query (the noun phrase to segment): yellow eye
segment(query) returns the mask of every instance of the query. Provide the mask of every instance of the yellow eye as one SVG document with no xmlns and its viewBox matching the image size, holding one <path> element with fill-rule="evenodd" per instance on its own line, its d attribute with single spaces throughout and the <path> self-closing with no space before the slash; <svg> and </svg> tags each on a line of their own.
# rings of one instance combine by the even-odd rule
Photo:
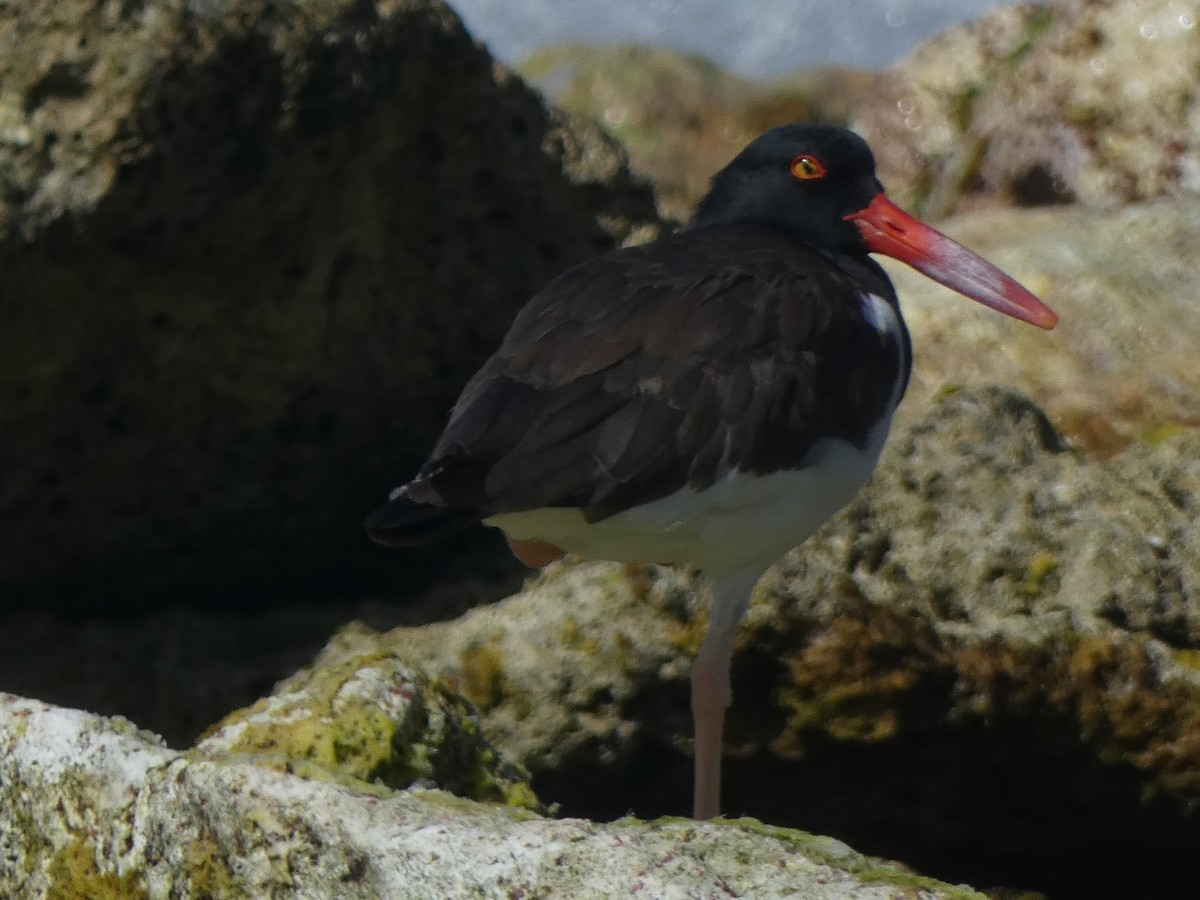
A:
<svg viewBox="0 0 1200 900">
<path fill-rule="evenodd" d="M 790 166 L 791 174 L 796 178 L 802 180 L 810 180 L 823 178 L 826 174 L 826 168 L 817 157 L 809 154 L 802 154 L 793 159 Z"/>
</svg>

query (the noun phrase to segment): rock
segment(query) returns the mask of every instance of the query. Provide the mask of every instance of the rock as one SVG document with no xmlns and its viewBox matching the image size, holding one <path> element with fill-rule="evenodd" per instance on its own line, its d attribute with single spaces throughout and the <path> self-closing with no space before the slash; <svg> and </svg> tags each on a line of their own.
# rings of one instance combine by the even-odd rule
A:
<svg viewBox="0 0 1200 900">
<path fill-rule="evenodd" d="M 633 169 L 653 181 L 663 214 L 683 222 L 707 189 L 712 174 L 727 163 L 742 147 L 767 128 L 792 121 L 819 120 L 845 124 L 856 105 L 874 89 L 878 75 L 852 70 L 827 69 L 762 84 L 725 71 L 703 58 L 664 49 L 633 45 L 596 46 L 571 44 L 547 48 L 536 53 L 519 66 L 522 74 L 540 87 L 556 104 L 599 121 L 628 148 Z"/>
<path fill-rule="evenodd" d="M 929 41 L 894 70 L 874 103 L 864 106 L 853 122 L 874 145 L 882 147 L 885 178 L 897 195 L 927 215 L 940 215 L 995 194 L 1020 205 L 1037 205 L 1075 200 L 1103 209 L 1160 196 L 1193 195 L 1200 190 L 1200 144 L 1196 139 L 1200 110 L 1194 99 L 1194 73 L 1200 62 L 1196 10 L 1170 0 L 1056 0 L 1052 3 L 1005 6 L 974 22 L 951 29 Z"/>
<path fill-rule="evenodd" d="M 1025 210 L 982 210 L 957 216 L 942 225 L 944 230 L 1021 280 L 1062 316 L 1059 326 L 1048 334 L 966 301 L 901 264 L 885 263 L 899 293 L 914 341 L 914 377 L 900 415 L 921 415 L 946 383 L 970 383 L 989 380 L 1018 387 L 1043 406 L 1056 426 L 1086 450 L 1107 456 L 1137 441 L 1155 441 L 1177 428 L 1200 426 L 1200 366 L 1195 365 L 1195 347 L 1200 345 L 1200 317 L 1194 316 L 1195 246 L 1200 245 L 1200 215 L 1193 201 L 1178 199 L 1145 203 L 1106 214 L 1080 206 Z"/>
<path fill-rule="evenodd" d="M 889 898 L 901 895 L 962 900 L 984 896 L 964 887 L 951 887 L 866 859 L 839 842 L 748 822 L 713 823 L 624 821 L 602 826 L 577 819 L 549 820 L 519 808 L 481 805 L 432 788 L 397 790 L 348 778 L 331 778 L 317 763 L 216 752 L 173 753 L 123 720 L 109 720 L 0 693 L 0 817 L 10 825 L 0 833 L 0 890 L 7 896 L 115 897 L 143 896 L 180 898 L 302 896 L 311 900 L 545 895 L 594 896 L 639 893 L 654 897 L 753 893 L 754 897 Z"/>
<path fill-rule="evenodd" d="M 1037 886 L 1054 896 L 1165 895 L 1198 887 L 1187 849 L 1199 835 L 1192 811 L 1200 797 L 1200 667 L 1200 557 L 1194 536 L 1200 517 L 1200 431 L 1182 432 L 1153 446 L 1140 445 L 1105 463 L 1091 463 L 1068 449 L 1038 409 L 1011 391 L 961 391 L 947 394 L 929 415 L 893 444 L 875 482 L 817 544 L 794 552 L 778 569 L 770 600 L 752 611 L 750 644 L 787 668 L 774 696 L 789 712 L 771 750 L 805 760 L 794 790 L 809 797 L 829 792 L 817 828 L 877 849 L 865 836 L 892 833 L 882 850 L 946 878 L 1003 863 L 1005 883 Z M 794 807 L 776 785 L 769 820 Z M 1094 871 L 1096 847 L 1105 847 L 1106 872 Z M 1157 873 L 1154 887 L 1139 880 L 1147 870 Z M 897 805 L 879 803 L 880 795 L 901 798 Z"/>
<path fill-rule="evenodd" d="M 314 662 L 315 671 L 342 670 L 351 660 L 384 649 L 452 681 L 480 711 L 490 738 L 542 778 L 566 778 L 572 795 L 612 796 L 616 805 L 593 811 L 597 818 L 614 817 L 630 810 L 643 815 L 651 809 L 613 786 L 648 749 L 646 735 L 667 748 L 691 734 L 686 683 L 691 654 L 703 636 L 704 625 L 694 619 L 699 606 L 690 580 L 670 570 L 568 562 L 551 566 L 544 577 L 532 579 L 524 591 L 500 603 L 474 609 L 460 619 L 378 634 L 360 626 L 343 629 Z M 662 785 L 680 798 L 678 805 L 659 808 L 657 814 L 681 814 L 690 783 L 682 779 L 675 785 Z M 551 802 L 559 798 L 553 780 L 544 789 Z M 291 678 L 278 687 L 284 693 L 294 689 Z M 313 677 L 305 669 L 296 678 Z"/>
<path fill-rule="evenodd" d="M 848 510 L 780 564 L 758 590 L 740 639 L 727 741 L 726 809 L 784 824 L 816 828 L 949 879 L 1055 889 L 1062 896 L 1098 896 L 1095 847 L 1104 846 L 1104 878 L 1130 895 L 1155 895 L 1139 873 L 1153 872 L 1156 886 L 1192 883 L 1197 824 L 1189 812 L 1200 799 L 1200 668 L 1200 558 L 1195 539 L 1200 513 L 1200 431 L 1185 431 L 1100 462 L 1072 450 L 1038 407 L 1006 388 L 947 390 L 929 412 L 896 435 L 873 482 Z M 691 581 L 677 572 L 570 562 L 552 567 L 515 597 L 450 622 L 380 634 L 353 628 L 332 641 L 317 666 L 341 667 L 347 659 L 383 648 L 456 682 L 480 707 L 486 733 L 531 770 L 539 795 L 578 816 L 657 815 L 685 810 L 690 789 L 687 669 L 704 633 L 704 613 Z"/>
<path fill-rule="evenodd" d="M 121 614 L 179 599 L 236 605 L 278 598 L 350 596 L 417 583 L 424 562 L 371 549 L 357 524 L 419 461 L 459 388 L 530 294 L 561 268 L 656 226 L 652 194 L 629 176 L 621 150 L 592 124 L 553 109 L 473 42 L 439 0 L 312 0 L 280 12 L 268 0 L 126 3 L 38 0 L 0 7 L 0 284 L 6 322 L 1 334 L 0 465 L 0 604 Z"/>
<path fill-rule="evenodd" d="M 536 54 L 523 68 L 559 102 L 601 120 L 630 145 L 634 162 L 662 186 L 676 216 L 684 219 L 707 187 L 707 176 L 763 129 L 797 119 L 820 119 L 848 125 L 865 136 L 876 151 L 883 180 L 895 201 L 931 219 L 983 205 L 1041 206 L 1075 201 L 1105 209 L 1166 196 L 1192 196 L 1200 191 L 1200 110 L 1193 88 L 1200 55 L 1197 11 L 1173 0 L 1054 0 L 1001 5 L 978 19 L 950 28 L 923 43 L 910 57 L 883 72 L 820 70 L 769 83 L 746 81 L 698 58 L 638 47 L 562 47 Z"/>
<path fill-rule="evenodd" d="M 459 796 L 539 809 L 524 773 L 501 756 L 481 734 L 474 710 L 446 683 L 424 677 L 387 651 L 348 659 L 344 665 L 291 678 L 287 686 L 248 709 L 235 711 L 219 723 L 195 746 L 203 754 L 247 754 L 314 765 L 339 778 L 402 789 L 416 783 L 435 785 Z"/>
</svg>

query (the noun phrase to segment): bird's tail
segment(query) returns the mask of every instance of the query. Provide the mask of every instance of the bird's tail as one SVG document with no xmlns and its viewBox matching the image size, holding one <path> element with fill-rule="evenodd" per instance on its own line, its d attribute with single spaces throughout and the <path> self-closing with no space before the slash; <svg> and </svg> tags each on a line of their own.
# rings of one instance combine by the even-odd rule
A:
<svg viewBox="0 0 1200 900">
<path fill-rule="evenodd" d="M 449 536 L 481 521 L 482 516 L 477 511 L 451 509 L 443 506 L 415 501 L 401 489 L 388 502 L 371 513 L 364 523 L 370 538 L 382 544 L 392 546 L 414 546 L 428 544 Z"/>
</svg>

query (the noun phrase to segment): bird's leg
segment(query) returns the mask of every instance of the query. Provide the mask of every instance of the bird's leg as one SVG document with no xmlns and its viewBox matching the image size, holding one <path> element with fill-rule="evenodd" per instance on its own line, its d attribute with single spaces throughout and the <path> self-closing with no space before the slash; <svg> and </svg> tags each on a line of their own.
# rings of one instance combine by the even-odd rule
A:
<svg viewBox="0 0 1200 900">
<path fill-rule="evenodd" d="M 736 626 L 732 629 L 719 631 L 711 627 L 691 669 L 692 708 L 694 723 L 694 819 L 706 819 L 714 817 L 720 813 L 720 795 L 723 723 L 725 712 L 731 701 L 729 669 Z"/>
<path fill-rule="evenodd" d="M 726 709 L 731 703 L 730 667 L 736 633 L 749 601 L 751 591 L 760 574 L 756 572 L 714 580 L 709 630 L 691 667 L 692 706 L 694 722 L 694 819 L 710 819 L 720 814 L 720 797 L 723 723 Z"/>
</svg>

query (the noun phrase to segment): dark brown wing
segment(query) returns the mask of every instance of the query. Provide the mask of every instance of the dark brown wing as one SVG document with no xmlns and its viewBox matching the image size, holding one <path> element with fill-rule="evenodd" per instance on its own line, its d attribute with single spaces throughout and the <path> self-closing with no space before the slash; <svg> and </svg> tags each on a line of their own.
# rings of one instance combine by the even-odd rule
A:
<svg viewBox="0 0 1200 900">
<path fill-rule="evenodd" d="M 466 386 L 428 462 L 404 492 L 402 502 L 486 515 L 544 507 L 581 507 L 592 520 L 667 495 L 687 485 L 700 489 L 712 483 L 724 466 L 761 474 L 795 466 L 818 439 L 833 435 L 861 444 L 892 398 L 898 371 L 907 379 L 907 336 L 879 332 L 863 309 L 862 294 L 868 289 L 894 304 L 894 293 L 883 272 L 872 265 L 856 280 L 819 255 L 768 229 L 737 225 L 694 229 L 647 245 L 602 256 L 569 270 L 536 295 L 517 317 L 499 349 Z"/>
</svg>

